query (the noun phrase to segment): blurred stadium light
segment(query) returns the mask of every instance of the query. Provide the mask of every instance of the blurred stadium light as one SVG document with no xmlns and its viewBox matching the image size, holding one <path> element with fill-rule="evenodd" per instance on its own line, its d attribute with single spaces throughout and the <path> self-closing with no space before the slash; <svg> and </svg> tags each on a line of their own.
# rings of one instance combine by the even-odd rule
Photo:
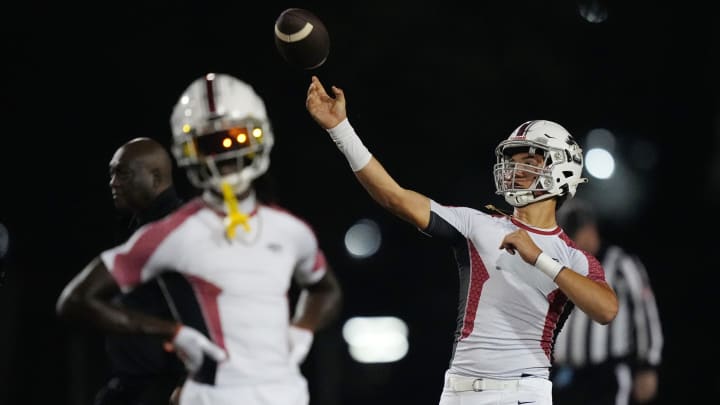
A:
<svg viewBox="0 0 720 405">
<path fill-rule="evenodd" d="M 380 247 L 381 239 L 380 229 L 378 225 L 375 221 L 368 219 L 361 219 L 349 228 L 345 235 L 344 241 L 346 250 L 352 257 L 359 258 L 366 258 L 376 253 Z"/>
<path fill-rule="evenodd" d="M 623 221 L 637 214 L 640 209 L 649 186 L 647 179 L 643 177 L 641 172 L 653 169 L 658 159 L 657 145 L 631 136 L 619 137 L 609 130 L 604 128 L 596 128 L 589 131 L 584 142 L 585 156 L 585 169 L 589 175 L 593 177 L 583 192 L 584 196 L 597 202 L 598 213 L 612 221 Z"/>
<path fill-rule="evenodd" d="M 347 320 L 343 327 L 342 333 L 344 339 L 348 345 L 351 357 L 356 361 L 362 363 L 386 363 L 398 361 L 407 354 L 409 346 L 408 339 L 408 329 L 406 323 L 399 318 L 387 316 L 382 317 L 354 317 Z"/>
<path fill-rule="evenodd" d="M 587 151 L 585 158 L 586 169 L 590 175 L 599 179 L 607 179 L 611 177 L 615 168 L 615 163 L 613 155 L 605 149 L 599 148 L 594 148 Z"/>
<path fill-rule="evenodd" d="M 604 1 L 598 0 L 579 0 L 578 3 L 578 11 L 581 16 L 588 22 L 593 23 L 601 23 L 607 20 L 608 16 L 608 9 Z"/>
</svg>

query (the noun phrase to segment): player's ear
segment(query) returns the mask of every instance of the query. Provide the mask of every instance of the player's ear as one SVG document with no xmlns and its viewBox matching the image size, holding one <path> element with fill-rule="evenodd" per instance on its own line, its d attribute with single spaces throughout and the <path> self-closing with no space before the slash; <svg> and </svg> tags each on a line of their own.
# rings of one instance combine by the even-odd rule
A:
<svg viewBox="0 0 720 405">
<path fill-rule="evenodd" d="M 161 186 L 162 182 L 162 176 L 161 172 L 159 168 L 155 168 L 151 170 L 152 182 L 153 188 L 157 188 Z"/>
</svg>

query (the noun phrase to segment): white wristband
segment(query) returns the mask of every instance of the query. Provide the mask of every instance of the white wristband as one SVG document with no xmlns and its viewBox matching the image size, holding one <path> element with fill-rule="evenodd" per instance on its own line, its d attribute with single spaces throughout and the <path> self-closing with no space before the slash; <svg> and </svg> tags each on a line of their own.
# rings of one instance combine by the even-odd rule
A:
<svg viewBox="0 0 720 405">
<path fill-rule="evenodd" d="M 338 148 L 345 156 L 352 170 L 356 172 L 363 168 L 369 162 L 372 155 L 365 146 L 357 135 L 355 131 L 346 118 L 336 126 L 327 130 L 333 140 Z"/>
<path fill-rule="evenodd" d="M 564 267 L 562 264 L 555 260 L 550 256 L 542 252 L 538 256 L 535 263 L 535 267 L 537 268 L 554 281 L 558 274 Z"/>
</svg>

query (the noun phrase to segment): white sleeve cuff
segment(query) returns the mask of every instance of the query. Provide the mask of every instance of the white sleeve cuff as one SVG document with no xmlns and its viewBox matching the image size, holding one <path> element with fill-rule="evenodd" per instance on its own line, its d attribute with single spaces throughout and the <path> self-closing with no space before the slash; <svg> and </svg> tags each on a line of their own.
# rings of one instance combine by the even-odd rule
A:
<svg viewBox="0 0 720 405">
<path fill-rule="evenodd" d="M 562 264 L 555 260 L 550 256 L 543 252 L 539 254 L 536 260 L 535 267 L 537 268 L 545 274 L 552 280 L 554 281 L 558 274 L 564 267 Z"/>
<path fill-rule="evenodd" d="M 367 165 L 372 156 L 371 154 L 362 142 L 349 122 L 347 117 L 336 126 L 327 130 L 330 136 L 338 148 L 345 156 L 351 168 L 355 173 Z"/>
</svg>

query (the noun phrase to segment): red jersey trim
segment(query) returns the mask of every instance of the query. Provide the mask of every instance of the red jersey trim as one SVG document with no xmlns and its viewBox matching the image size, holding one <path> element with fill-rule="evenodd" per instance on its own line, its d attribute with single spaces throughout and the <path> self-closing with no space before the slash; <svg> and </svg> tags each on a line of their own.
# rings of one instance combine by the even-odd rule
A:
<svg viewBox="0 0 720 405">
<path fill-rule="evenodd" d="M 218 305 L 218 297 L 223 290 L 214 284 L 200 277 L 192 275 L 185 276 L 189 281 L 194 291 L 201 308 L 211 339 L 219 346 L 224 349 L 226 348 L 224 344 L 224 335 Z"/>
<path fill-rule="evenodd" d="M 166 218 L 152 224 L 135 242 L 128 252 L 117 254 L 114 259 L 113 268 L 111 273 L 120 287 L 124 288 L 135 286 L 141 282 L 141 273 L 147 262 L 152 255 L 169 234 L 179 227 L 186 219 L 205 206 L 200 200 L 195 200 L 183 206 Z"/>
<path fill-rule="evenodd" d="M 542 230 L 529 226 L 525 224 L 513 217 L 510 217 L 511 222 L 517 226 L 521 228 L 526 230 L 526 231 L 542 235 L 553 235 L 561 233 L 562 229 L 557 225 L 555 229 L 549 230 Z"/>
<path fill-rule="evenodd" d="M 551 357 L 553 345 L 553 335 L 560 317 L 568 300 L 567 296 L 559 289 L 556 289 L 548 295 L 549 308 L 545 318 L 545 322 L 541 342 L 541 346 L 548 359 L 551 360 Z"/>
<path fill-rule="evenodd" d="M 464 339 L 472 333 L 477 309 L 484 284 L 489 278 L 488 272 L 481 258 L 473 244 L 468 239 L 468 249 L 470 256 L 470 284 L 468 287 L 463 324 L 460 339 Z"/>
<path fill-rule="evenodd" d="M 596 257 L 578 247 L 567 234 L 563 233 L 560 237 L 567 245 L 580 251 L 585 255 L 588 261 L 588 273 L 587 277 L 595 281 L 601 281 L 606 282 L 604 270 L 601 264 Z"/>
<path fill-rule="evenodd" d="M 320 250 L 318 248 L 315 259 L 315 263 L 313 267 L 312 272 L 316 272 L 317 271 L 326 268 L 327 262 L 324 253 Z"/>
</svg>

